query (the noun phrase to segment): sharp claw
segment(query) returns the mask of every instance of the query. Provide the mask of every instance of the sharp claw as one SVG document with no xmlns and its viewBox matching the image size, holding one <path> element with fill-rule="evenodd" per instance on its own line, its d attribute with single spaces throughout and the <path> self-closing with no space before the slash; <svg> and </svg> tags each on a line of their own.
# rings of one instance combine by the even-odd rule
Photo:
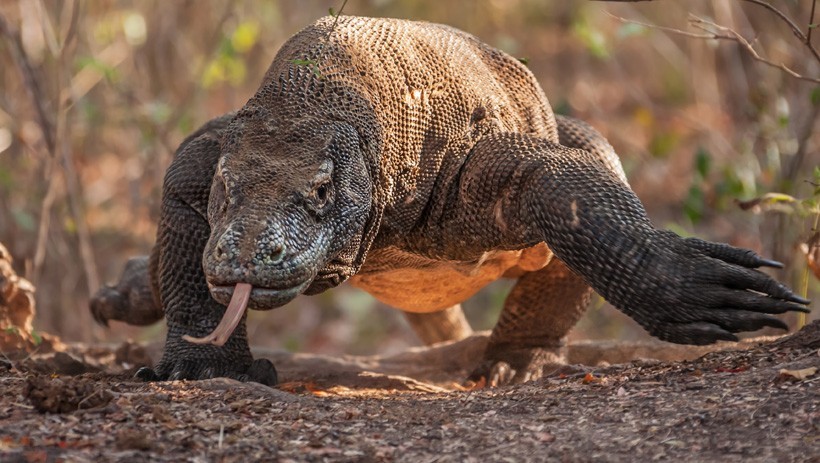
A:
<svg viewBox="0 0 820 463">
<path fill-rule="evenodd" d="M 762 266 L 777 268 L 783 268 L 784 264 L 778 261 L 760 258 L 759 261 L 759 265 Z"/>
<path fill-rule="evenodd" d="M 278 382 L 278 375 L 273 363 L 266 359 L 255 359 L 252 363 L 247 372 L 250 380 L 256 382 L 269 386 L 275 386 Z"/>
<path fill-rule="evenodd" d="M 808 305 L 812 302 L 811 301 L 802 297 L 798 295 L 793 294 L 786 298 L 787 301 L 794 302 L 799 304 Z M 800 308 L 799 311 L 803 311 L 807 313 L 811 311 L 807 308 Z"/>
<path fill-rule="evenodd" d="M 160 379 L 154 370 L 148 367 L 143 367 L 136 371 L 134 376 L 139 379 L 146 382 L 151 381 L 156 381 Z"/>
<path fill-rule="evenodd" d="M 496 362 L 491 368 L 487 383 L 487 387 L 496 387 L 510 383 L 516 372 L 505 362 Z"/>
</svg>

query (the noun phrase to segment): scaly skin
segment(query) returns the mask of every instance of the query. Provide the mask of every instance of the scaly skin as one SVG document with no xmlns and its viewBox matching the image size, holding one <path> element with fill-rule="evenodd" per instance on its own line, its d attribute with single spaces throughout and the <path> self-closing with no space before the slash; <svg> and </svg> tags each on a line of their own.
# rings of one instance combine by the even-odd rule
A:
<svg viewBox="0 0 820 463">
<path fill-rule="evenodd" d="M 149 266 L 149 256 L 138 256 L 131 259 L 127 262 L 119 281 L 115 286 L 107 285 L 100 289 L 92 298 L 90 302 L 90 309 L 95 320 L 106 327 L 109 320 L 118 320 L 133 325 L 150 325 L 163 318 L 164 313 L 160 304 L 156 299 L 150 283 Z"/>
<path fill-rule="evenodd" d="M 754 268 L 773 264 L 746 250 L 679 236 L 654 227 L 628 184 L 613 149 L 594 129 L 575 119 L 555 116 L 532 74 L 520 62 L 464 33 L 442 25 L 386 19 L 341 17 L 333 30 L 334 18 L 323 18 L 290 39 L 279 51 L 257 92 L 234 117 L 222 116 L 182 145 L 166 175 L 157 244 L 152 258 L 152 283 L 165 312 L 169 329 L 164 357 L 155 369 L 141 371 L 144 379 L 198 379 L 221 375 L 273 384 L 277 378 L 270 362 L 251 360 L 243 321 L 223 347 L 190 344 L 182 336 L 205 336 L 218 324 L 236 283 L 251 284 L 250 308 L 271 310 L 302 294 L 316 294 L 355 276 L 352 282 L 401 309 L 418 313 L 450 310 L 492 279 L 510 275 L 518 278 L 481 364 L 471 377 L 485 376 L 495 385 L 535 378 L 559 362 L 561 341 L 586 307 L 591 287 L 659 338 L 672 342 L 698 344 L 737 339 L 733 333 L 786 325 L 770 314 L 805 310 L 807 302 Z M 428 333 L 428 342 L 457 335 L 458 326 L 443 335 Z"/>
</svg>

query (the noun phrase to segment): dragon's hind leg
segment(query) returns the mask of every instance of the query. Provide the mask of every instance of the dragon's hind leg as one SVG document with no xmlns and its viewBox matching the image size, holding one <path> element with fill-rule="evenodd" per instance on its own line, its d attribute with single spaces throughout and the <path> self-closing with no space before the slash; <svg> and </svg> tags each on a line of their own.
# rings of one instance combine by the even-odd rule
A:
<svg viewBox="0 0 820 463">
<path fill-rule="evenodd" d="M 553 259 L 547 266 L 540 270 L 524 274 L 518 281 L 508 296 L 497 324 L 493 330 L 482 361 L 470 376 L 469 380 L 478 381 L 483 377 L 489 386 L 524 382 L 536 379 L 560 368 L 563 364 L 562 346 L 565 336 L 581 317 L 589 303 L 592 290 L 582 279 L 570 270 L 559 259 Z"/>
<path fill-rule="evenodd" d="M 426 345 L 430 345 L 441 342 L 462 340 L 472 334 L 472 330 L 463 312 L 460 303 L 441 311 L 425 313 L 404 312 L 406 320 L 420 340 Z"/>
<path fill-rule="evenodd" d="M 95 320 L 99 323 L 107 326 L 110 320 L 121 321 L 131 325 L 148 325 L 156 322 L 164 317 L 164 311 L 156 296 L 152 290 L 149 273 L 149 256 L 137 256 L 128 260 L 118 283 L 114 285 L 105 285 L 90 300 L 90 309 Z"/>
</svg>

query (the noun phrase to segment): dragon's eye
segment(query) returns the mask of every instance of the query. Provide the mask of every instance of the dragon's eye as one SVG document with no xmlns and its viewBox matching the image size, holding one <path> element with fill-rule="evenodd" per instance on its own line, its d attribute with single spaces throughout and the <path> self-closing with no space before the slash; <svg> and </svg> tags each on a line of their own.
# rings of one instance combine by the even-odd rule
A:
<svg viewBox="0 0 820 463">
<path fill-rule="evenodd" d="M 332 180 L 333 164 L 331 160 L 325 160 L 320 165 L 317 173 L 312 182 L 312 188 L 309 194 L 310 206 L 313 211 L 321 214 L 329 203 L 332 203 L 334 199 L 334 192 Z"/>
<path fill-rule="evenodd" d="M 319 203 L 323 204 L 326 203 L 328 194 L 328 188 L 326 184 L 321 184 L 316 190 L 316 197 Z"/>
<path fill-rule="evenodd" d="M 329 182 L 325 182 L 315 187 L 311 195 L 314 202 L 316 208 L 320 209 L 324 207 L 327 203 L 329 199 L 330 193 L 330 187 Z"/>
</svg>

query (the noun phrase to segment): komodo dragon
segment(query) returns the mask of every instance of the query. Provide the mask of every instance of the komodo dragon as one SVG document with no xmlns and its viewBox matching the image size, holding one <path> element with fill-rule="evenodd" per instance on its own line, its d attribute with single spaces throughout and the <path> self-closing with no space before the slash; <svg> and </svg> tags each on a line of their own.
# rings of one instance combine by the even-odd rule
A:
<svg viewBox="0 0 820 463">
<path fill-rule="evenodd" d="M 517 277 L 481 362 L 471 378 L 486 377 L 491 385 L 532 380 L 560 361 L 561 341 L 582 314 L 593 289 L 655 336 L 674 343 L 703 344 L 737 339 L 733 333 L 787 325 L 770 314 L 807 310 L 808 302 L 754 267 L 780 265 L 744 249 L 680 236 L 654 227 L 628 184 L 613 148 L 596 130 L 576 119 L 555 115 L 532 73 L 519 61 L 454 28 L 431 23 L 343 16 L 322 18 L 288 40 L 277 54 L 256 94 L 236 113 L 214 119 L 183 142 L 166 174 L 157 242 L 150 258 L 151 297 L 128 289 L 128 282 L 112 292 L 146 303 L 140 309 L 121 299 L 116 310 L 103 293 L 92 305 L 97 320 L 119 319 L 147 323 L 166 314 L 168 330 L 164 354 L 157 367 L 137 373 L 147 380 L 196 379 L 224 376 L 274 385 L 277 372 L 269 360 L 252 358 L 246 336 L 245 309 L 276 309 L 301 294 L 317 294 L 348 280 L 386 303 L 435 323 L 437 310 L 449 315 L 484 285 L 501 277 Z M 132 281 L 150 281 L 144 273 Z"/>
</svg>

